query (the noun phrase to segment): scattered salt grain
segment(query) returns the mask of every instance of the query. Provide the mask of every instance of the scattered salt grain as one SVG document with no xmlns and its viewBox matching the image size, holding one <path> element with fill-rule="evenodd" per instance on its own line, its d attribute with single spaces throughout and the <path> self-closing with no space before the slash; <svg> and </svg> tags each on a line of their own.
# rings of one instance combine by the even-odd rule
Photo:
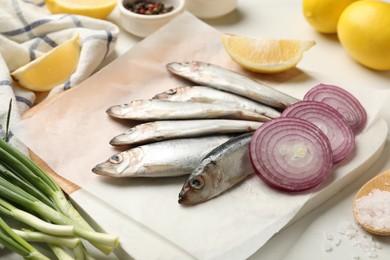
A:
<svg viewBox="0 0 390 260">
<path fill-rule="evenodd" d="M 356 200 L 354 212 L 359 216 L 360 221 L 364 224 L 366 224 L 379 229 L 390 229 L 390 191 L 382 191 L 378 189 L 374 189 L 366 196 L 361 197 L 360 199 Z"/>
<path fill-rule="evenodd" d="M 358 225 L 355 221 L 350 221 L 344 220 L 338 223 L 337 230 L 337 234 L 333 234 L 328 232 L 324 234 L 325 241 L 324 246 L 324 251 L 330 253 L 333 251 L 339 250 L 341 243 L 346 246 L 352 246 L 356 248 L 353 251 L 357 250 L 366 255 L 370 259 L 378 258 L 377 251 L 381 249 L 381 244 L 373 239 L 374 238 Z M 358 260 L 362 259 L 357 252 L 353 252 L 355 254 L 351 255 L 352 259 Z M 344 244 L 345 240 L 347 240 L 348 244 Z"/>
<path fill-rule="evenodd" d="M 325 244 L 324 246 L 324 250 L 327 252 L 331 252 L 333 249 L 332 245 L 328 244 Z"/>
<path fill-rule="evenodd" d="M 325 233 L 325 238 L 328 240 L 333 240 L 333 235 L 330 233 Z"/>
</svg>

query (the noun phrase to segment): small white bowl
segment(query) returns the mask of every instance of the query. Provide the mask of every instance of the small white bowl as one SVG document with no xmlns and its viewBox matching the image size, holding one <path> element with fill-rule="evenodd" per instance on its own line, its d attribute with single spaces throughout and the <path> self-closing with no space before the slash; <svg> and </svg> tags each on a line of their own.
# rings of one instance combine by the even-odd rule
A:
<svg viewBox="0 0 390 260">
<path fill-rule="evenodd" d="M 186 9 L 194 15 L 199 18 L 205 19 L 214 18 L 220 17 L 229 13 L 233 11 L 237 6 L 237 0 L 187 0 L 186 5 Z"/>
<path fill-rule="evenodd" d="M 145 15 L 136 13 L 129 10 L 124 7 L 124 4 L 135 2 L 137 0 L 120 0 L 119 6 L 120 16 L 120 22 L 123 28 L 130 33 L 142 38 L 146 37 L 157 30 L 164 25 L 180 14 L 185 11 L 185 0 L 153 0 L 156 2 L 162 3 L 166 5 L 173 6 L 173 10 L 169 12 L 164 14 L 150 15 Z"/>
</svg>

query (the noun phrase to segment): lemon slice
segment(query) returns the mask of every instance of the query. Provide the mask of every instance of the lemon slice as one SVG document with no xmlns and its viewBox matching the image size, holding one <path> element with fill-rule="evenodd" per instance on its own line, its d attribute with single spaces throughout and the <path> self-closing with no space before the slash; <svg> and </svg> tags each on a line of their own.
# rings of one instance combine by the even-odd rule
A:
<svg viewBox="0 0 390 260">
<path fill-rule="evenodd" d="M 227 34 L 222 35 L 222 43 L 229 56 L 236 62 L 245 68 L 251 71 L 265 73 L 275 73 L 287 70 L 296 66 L 303 56 L 303 52 L 315 45 L 315 41 L 293 40 L 280 40 L 256 38 L 250 38 Z"/>
<path fill-rule="evenodd" d="M 51 13 L 55 14 L 62 13 L 74 14 L 88 16 L 93 18 L 104 19 L 111 13 L 117 4 L 117 0 L 45 0 L 47 8 L 49 9 Z"/>
<path fill-rule="evenodd" d="M 81 49 L 79 41 L 79 37 L 78 35 L 73 38 L 62 43 L 53 49 L 36 59 L 12 72 L 11 75 L 15 81 L 17 81 L 21 86 L 33 91 L 42 92 L 49 91 L 55 86 L 65 82 L 71 75 L 77 67 Z"/>
</svg>

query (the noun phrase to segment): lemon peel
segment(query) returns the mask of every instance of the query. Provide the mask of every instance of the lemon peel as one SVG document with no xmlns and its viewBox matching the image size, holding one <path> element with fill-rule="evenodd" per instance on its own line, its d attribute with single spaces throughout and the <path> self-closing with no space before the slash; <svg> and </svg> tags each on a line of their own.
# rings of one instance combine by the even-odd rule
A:
<svg viewBox="0 0 390 260">
<path fill-rule="evenodd" d="M 51 13 L 55 14 L 62 13 L 74 14 L 88 16 L 94 18 L 101 19 L 105 19 L 113 10 L 117 4 L 117 0 L 45 0 L 47 8 L 49 9 Z"/>
<path fill-rule="evenodd" d="M 318 31 L 322 33 L 337 33 L 337 24 L 340 16 L 346 7 L 357 0 L 302 0 L 302 10 L 305 18 L 310 25 Z"/>
<path fill-rule="evenodd" d="M 251 38 L 228 34 L 222 34 L 222 42 L 225 49 L 229 56 L 237 63 L 246 69 L 251 71 L 265 73 L 275 73 L 284 71 L 295 67 L 302 58 L 304 52 L 316 44 L 314 40 L 298 40 Z"/>
<path fill-rule="evenodd" d="M 19 83 L 19 85 L 30 90 L 38 92 L 43 92 L 51 90 L 54 87 L 66 81 L 76 69 L 79 59 L 81 48 L 79 41 L 79 34 L 74 37 L 62 43 L 48 52 L 11 73 L 12 78 Z"/>
<path fill-rule="evenodd" d="M 350 56 L 358 62 L 369 68 L 377 70 L 390 70 L 390 3 L 379 1 L 362 0 L 353 3 L 346 8 L 340 17 L 338 25 L 338 36 L 341 44 Z"/>
</svg>

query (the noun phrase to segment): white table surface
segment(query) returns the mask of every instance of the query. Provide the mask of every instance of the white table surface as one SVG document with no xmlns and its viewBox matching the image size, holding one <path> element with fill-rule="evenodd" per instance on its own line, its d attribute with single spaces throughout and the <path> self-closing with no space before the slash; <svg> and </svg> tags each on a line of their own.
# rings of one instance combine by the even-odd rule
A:
<svg viewBox="0 0 390 260">
<path fill-rule="evenodd" d="M 303 17 L 300 0 L 238 0 L 238 9 L 223 17 L 204 21 L 220 31 L 247 36 L 255 37 L 315 39 L 318 44 L 307 53 L 299 64 L 300 69 L 331 75 L 338 78 L 349 78 L 360 83 L 370 85 L 377 89 L 385 89 L 390 88 L 390 71 L 384 72 L 372 71 L 358 64 L 349 57 L 338 42 L 336 35 L 325 35 L 317 33 L 307 23 Z M 356 181 L 346 189 L 276 235 L 253 255 L 250 259 L 273 260 L 284 259 L 292 260 L 297 259 L 301 260 L 310 259 L 390 259 L 390 237 L 372 237 L 381 247 L 376 249 L 377 258 L 370 258 L 354 241 L 340 235 L 338 227 L 341 222 L 354 222 L 351 208 L 354 195 L 365 181 L 383 170 L 390 169 L 390 146 L 386 144 L 385 150 L 381 157 L 364 177 Z M 125 52 L 142 39 L 125 32 L 121 29 L 115 51 L 101 66 L 105 66 Z M 107 19 L 119 25 L 119 13 L 117 9 Z M 383 117 L 390 123 L 390 109 L 383 108 Z M 0 255 L 4 259 L 21 259 L 13 254 Z M 336 242 L 340 239 L 340 243 Z"/>
</svg>

